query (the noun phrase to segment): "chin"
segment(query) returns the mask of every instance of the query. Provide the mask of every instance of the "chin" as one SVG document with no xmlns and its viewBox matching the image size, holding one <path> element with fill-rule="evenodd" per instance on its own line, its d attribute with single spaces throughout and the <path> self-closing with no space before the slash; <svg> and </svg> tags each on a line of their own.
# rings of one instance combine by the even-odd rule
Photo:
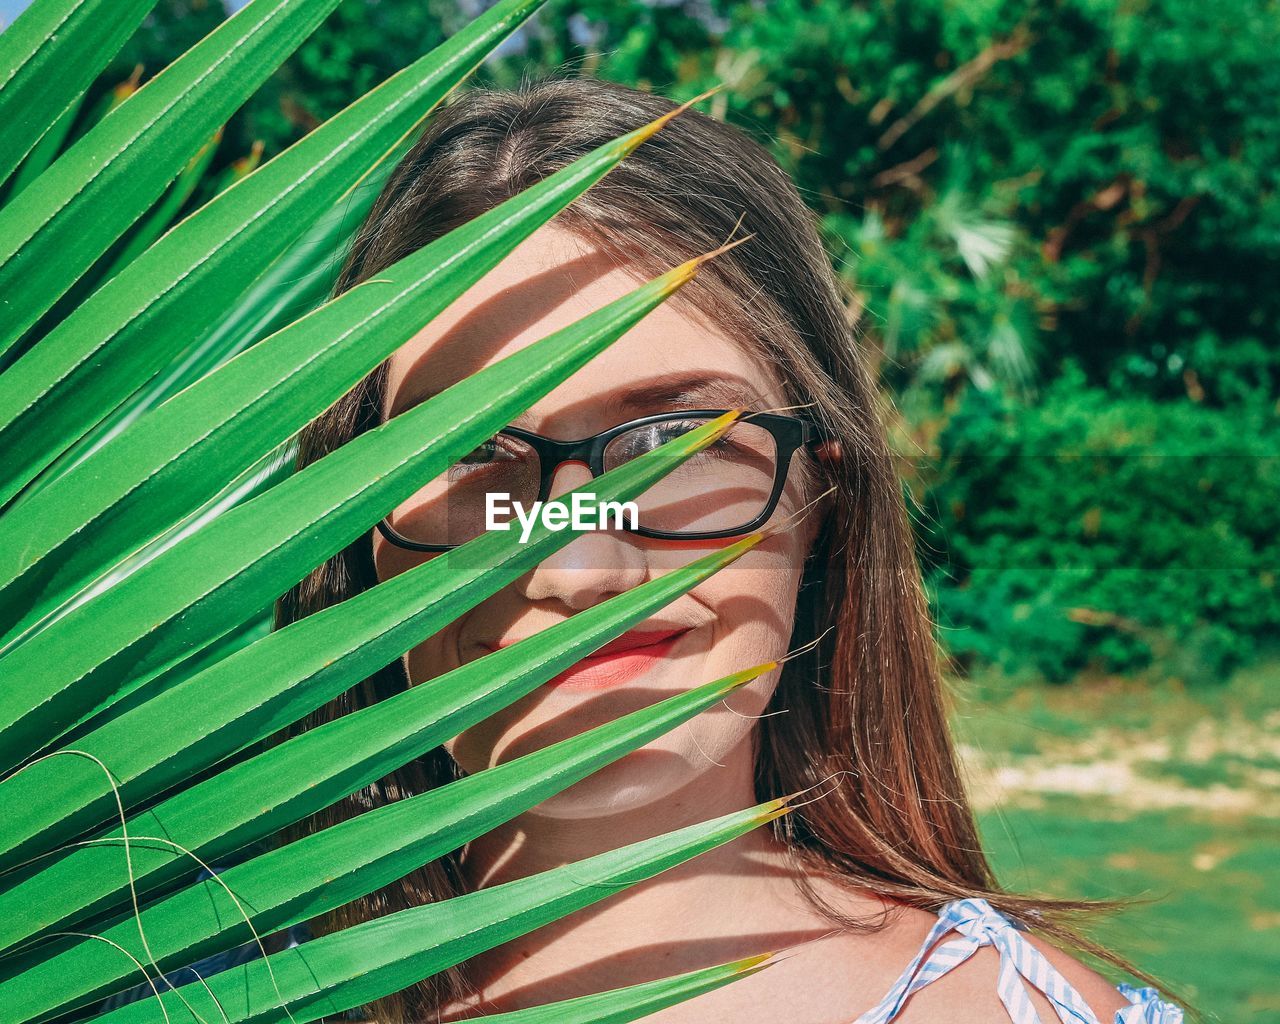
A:
<svg viewBox="0 0 1280 1024">
<path fill-rule="evenodd" d="M 603 819 L 649 810 L 669 799 L 690 782 L 688 762 L 669 751 L 642 748 L 605 767 L 533 808 L 529 813 L 546 819 L 569 820 Z"/>
</svg>

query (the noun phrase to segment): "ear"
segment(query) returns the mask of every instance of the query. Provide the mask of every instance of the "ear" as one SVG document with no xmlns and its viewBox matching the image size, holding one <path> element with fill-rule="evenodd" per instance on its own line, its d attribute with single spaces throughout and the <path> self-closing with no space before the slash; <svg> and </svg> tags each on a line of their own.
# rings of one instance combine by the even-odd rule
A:
<svg viewBox="0 0 1280 1024">
<path fill-rule="evenodd" d="M 837 464 L 841 462 L 843 457 L 843 450 L 840 440 L 828 440 L 822 442 L 815 447 L 814 454 L 819 461 L 831 464 Z"/>
</svg>

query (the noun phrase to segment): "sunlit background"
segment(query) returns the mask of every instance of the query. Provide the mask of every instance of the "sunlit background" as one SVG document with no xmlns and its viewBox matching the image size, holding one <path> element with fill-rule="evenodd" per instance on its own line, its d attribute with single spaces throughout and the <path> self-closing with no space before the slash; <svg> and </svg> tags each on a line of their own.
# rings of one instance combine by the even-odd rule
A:
<svg viewBox="0 0 1280 1024">
<path fill-rule="evenodd" d="M 728 87 L 703 108 L 744 128 L 772 149 L 817 211 L 865 350 L 893 403 L 891 426 L 918 525 L 919 548 L 957 696 L 957 723 L 991 849 L 1007 884 L 1064 895 L 1143 897 L 1147 902 L 1099 924 L 1098 935 L 1177 987 L 1214 1020 L 1280 1022 L 1280 593 L 1280 288 L 1280 5 L 1270 0 L 969 0 L 892 4 L 846 0 L 590 0 L 554 2 L 480 70 L 479 79 L 511 85 L 524 73 L 567 67 L 684 99 L 720 82 Z M 486 7 L 482 0 L 348 0 L 227 127 L 186 208 L 259 160 L 270 157 Z M 152 75 L 241 4 L 235 0 L 164 0 L 83 104 L 82 122 Z M 0 21 L 9 22 L 26 3 L 0 0 Z"/>
</svg>

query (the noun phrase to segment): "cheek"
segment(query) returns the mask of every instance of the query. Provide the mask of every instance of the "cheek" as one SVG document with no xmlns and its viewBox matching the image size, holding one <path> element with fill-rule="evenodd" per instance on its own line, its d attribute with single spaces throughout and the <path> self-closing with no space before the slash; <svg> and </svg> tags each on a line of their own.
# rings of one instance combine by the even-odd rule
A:
<svg viewBox="0 0 1280 1024">
<path fill-rule="evenodd" d="M 732 693 L 721 702 L 655 742 L 653 746 L 679 755 L 683 780 L 725 765 L 735 753 L 748 754 L 744 746 L 754 733 L 760 716 L 764 713 L 777 686 L 779 670 L 774 670 Z"/>
<path fill-rule="evenodd" d="M 753 737 L 759 717 L 767 706 L 777 683 L 777 670 L 750 683 L 711 708 L 538 805 L 531 813 L 545 819 L 586 820 L 633 812 L 671 814 L 684 803 L 697 807 L 716 799 L 713 794 L 721 780 L 732 788 L 741 777 L 741 766 L 753 757 Z M 541 729 L 525 730 L 523 721 L 509 732 L 473 730 L 445 746 L 463 770 L 472 773 L 543 745 L 534 739 Z M 594 723 L 575 722 L 569 732 L 576 733 Z"/>
<path fill-rule="evenodd" d="M 785 655 L 793 629 L 796 590 L 802 567 L 797 543 L 790 534 L 772 538 L 691 591 L 690 596 L 713 612 L 710 643 L 697 659 L 657 669 L 640 685 L 586 697 L 539 690 L 445 744 L 463 771 L 473 773 L 529 753 L 640 708 L 676 692 Z M 670 795 L 706 773 L 719 770 L 733 758 L 750 757 L 750 741 L 776 687 L 780 669 L 776 669 L 734 692 L 725 700 L 541 805 L 536 813 L 553 817 L 584 817 L 637 808 Z M 689 562 L 693 554 L 673 552 L 653 553 L 655 576 Z"/>
<path fill-rule="evenodd" d="M 372 537 L 372 556 L 375 572 L 379 582 L 384 582 L 424 562 L 437 558 L 437 554 L 413 551 L 390 543 L 376 529 Z"/>
<path fill-rule="evenodd" d="M 770 538 L 696 587 L 692 595 L 714 614 L 714 644 L 709 652 L 709 664 L 722 675 L 784 655 L 793 630 L 797 592 L 803 569 L 803 550 L 799 536 L 788 533 Z M 653 558 L 656 573 L 666 573 L 684 563 L 673 560 L 667 565 L 660 556 Z M 705 681 L 718 677 L 712 674 Z"/>
</svg>

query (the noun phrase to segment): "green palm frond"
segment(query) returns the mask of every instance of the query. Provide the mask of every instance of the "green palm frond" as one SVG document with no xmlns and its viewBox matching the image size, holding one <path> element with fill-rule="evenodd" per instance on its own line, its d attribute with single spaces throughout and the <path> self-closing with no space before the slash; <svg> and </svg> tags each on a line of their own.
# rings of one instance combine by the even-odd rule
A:
<svg viewBox="0 0 1280 1024">
<path fill-rule="evenodd" d="M 65 133 L 82 95 L 148 13 L 157 0 L 80 0 L 62 3 L 34 3 L 0 38 L 0 185 L 44 137 L 51 133 Z"/>
<path fill-rule="evenodd" d="M 337 208 L 339 225 L 356 223 L 362 211 L 345 202 L 372 203 L 373 191 L 357 188 L 363 178 L 384 168 L 409 132 L 483 55 L 540 6 L 543 0 L 499 4 L 443 46 L 397 74 L 193 214 L 82 305 L 0 380 L 0 478 L 6 481 L 1 501 L 159 370 L 171 353 L 174 334 L 200 335 L 213 328 L 256 279 L 315 222 L 316 214 Z M 21 447 L 6 442 L 19 431 L 32 442 Z M 329 240 L 322 235 L 303 251 L 315 262 L 316 244 Z M 151 87 L 150 83 L 124 104 L 126 108 Z"/>
<path fill-rule="evenodd" d="M 155 996 L 91 1018 L 113 1024 L 146 1020 L 309 1021 L 387 995 L 741 835 L 787 811 L 778 800 L 529 878 L 363 923 L 173 990 L 164 974 L 344 906 L 474 839 L 715 704 L 772 663 L 699 686 L 521 758 L 285 844 L 279 834 L 509 705 L 740 557 L 762 539 L 754 534 L 422 686 L 276 743 L 273 738 L 477 606 L 576 535 L 538 526 L 526 542 L 497 531 L 275 632 L 269 628 L 273 600 L 373 526 L 418 487 L 554 389 L 690 280 L 707 257 L 691 260 L 359 437 L 299 472 L 289 469 L 297 432 L 664 125 L 671 114 L 611 142 L 331 300 L 342 252 L 420 122 L 543 1 L 505 0 L 273 159 L 216 176 L 213 198 L 183 218 L 226 119 L 297 47 L 340 0 L 254 0 L 162 72 L 102 112 L 80 110 L 86 93 L 155 0 L 37 0 L 0 39 L 0 291 L 0 815 L 0 1022 L 38 1024 L 146 982 Z M 495 1018 L 509 1023 L 628 1021 L 763 969 L 762 957 Z M 737 417 L 731 412 L 591 482 L 600 499 L 628 501 L 715 440 Z M 266 849 L 195 885 L 193 869 L 265 844 Z"/>
</svg>

